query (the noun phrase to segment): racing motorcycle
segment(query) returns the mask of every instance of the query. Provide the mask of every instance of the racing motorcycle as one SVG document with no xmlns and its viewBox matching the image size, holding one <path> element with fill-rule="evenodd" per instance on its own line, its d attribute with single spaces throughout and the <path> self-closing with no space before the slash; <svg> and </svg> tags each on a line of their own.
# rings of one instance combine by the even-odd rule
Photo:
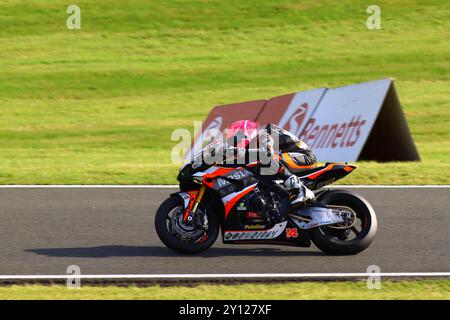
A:
<svg viewBox="0 0 450 320">
<path fill-rule="evenodd" d="M 203 252 L 213 245 L 220 232 L 224 244 L 268 244 L 310 247 L 312 242 L 321 250 L 327 254 L 336 255 L 351 255 L 363 251 L 373 242 L 377 228 L 377 219 L 373 208 L 362 196 L 347 190 L 325 188 L 327 186 L 351 173 L 356 167 L 345 163 L 326 163 L 322 166 L 302 171 L 294 165 L 287 164 L 290 171 L 300 177 L 304 185 L 315 193 L 316 198 L 294 208 L 290 207 L 289 194 L 282 186 L 282 181 L 268 181 L 259 175 L 257 170 L 249 165 L 241 165 L 237 166 L 196 164 L 192 160 L 181 168 L 177 178 L 181 190 L 173 194 L 158 207 L 155 219 L 155 225 L 158 236 L 167 247 L 181 254 L 193 254 Z"/>
</svg>

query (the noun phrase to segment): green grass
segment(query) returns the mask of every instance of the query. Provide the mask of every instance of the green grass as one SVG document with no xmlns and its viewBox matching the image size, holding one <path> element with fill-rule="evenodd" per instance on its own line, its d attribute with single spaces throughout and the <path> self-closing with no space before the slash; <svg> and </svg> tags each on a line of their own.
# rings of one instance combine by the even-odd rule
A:
<svg viewBox="0 0 450 320">
<path fill-rule="evenodd" d="M 191 287 L 178 287 L 174 286 L 164 287 L 157 286 L 143 287 L 125 287 L 109 286 L 103 287 L 83 286 L 79 289 L 68 289 L 63 286 L 46 286 L 36 285 L 0 287 L 0 300 L 7 299 L 164 299 L 169 300 L 188 299 L 236 299 L 240 300 L 265 299 L 292 299 L 296 300 L 309 299 L 396 299 L 450 299 L 450 280 L 441 280 L 391 281 L 382 281 L 380 289 L 368 289 L 365 282 L 310 282 L 279 284 L 253 284 L 231 285 L 202 285 Z"/>
<path fill-rule="evenodd" d="M 67 30 L 65 9 L 70 2 L 51 0 L 7 0 L 0 2 L 0 184 L 139 184 L 174 183 L 178 167 L 170 162 L 170 152 L 175 143 L 170 140 L 172 130 L 182 127 L 192 130 L 193 120 L 203 120 L 213 105 L 263 98 L 318 87 L 335 86 L 388 77 L 397 78 L 396 84 L 412 134 L 422 158 L 422 162 L 381 164 L 365 161 L 343 183 L 420 184 L 450 184 L 450 2 L 446 0 L 434 1 L 377 1 L 382 10 L 382 30 L 368 31 L 365 24 L 367 3 L 355 0 L 276 1 L 270 0 L 249 1 L 131 0 L 125 2 L 117 0 L 80 1 L 82 30 Z"/>
</svg>

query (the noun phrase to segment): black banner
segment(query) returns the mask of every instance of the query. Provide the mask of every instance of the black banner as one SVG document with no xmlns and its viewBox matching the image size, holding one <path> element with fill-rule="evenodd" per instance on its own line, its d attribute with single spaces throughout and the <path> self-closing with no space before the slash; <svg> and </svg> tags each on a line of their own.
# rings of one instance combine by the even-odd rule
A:
<svg viewBox="0 0 450 320">
<path fill-rule="evenodd" d="M 339 301 L 335 300 L 329 301 L 300 301 L 296 300 L 284 301 L 275 300 L 237 301 L 208 301 L 196 300 L 158 301 L 152 300 L 150 301 L 1 301 L 0 306 L 5 314 L 12 312 L 16 317 L 25 312 L 41 313 L 58 315 L 59 318 L 64 318 L 64 314 L 73 317 L 90 315 L 88 317 L 110 315 L 116 318 L 122 316 L 128 318 L 133 315 L 149 319 L 248 319 L 252 318 L 263 319 L 269 319 L 285 317 L 287 319 L 298 319 L 306 316 L 317 317 L 322 319 L 326 316 L 335 317 L 352 317 L 352 313 L 357 318 L 366 317 L 386 316 L 392 312 L 402 312 L 403 317 L 409 313 L 415 315 L 428 315 L 431 309 L 434 313 L 449 306 L 449 301 L 353 301 L 349 300 Z"/>
</svg>

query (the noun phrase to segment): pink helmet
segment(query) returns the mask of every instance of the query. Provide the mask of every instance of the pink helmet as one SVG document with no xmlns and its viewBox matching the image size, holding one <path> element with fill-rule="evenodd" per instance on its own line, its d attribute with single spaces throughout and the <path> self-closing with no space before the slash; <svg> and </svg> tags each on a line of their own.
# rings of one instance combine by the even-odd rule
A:
<svg viewBox="0 0 450 320">
<path fill-rule="evenodd" d="M 248 146 L 251 140 L 257 137 L 259 125 L 259 123 L 249 120 L 240 120 L 233 123 L 226 129 L 225 134 L 225 140 L 227 145 L 236 147 L 240 148 L 244 148 Z"/>
</svg>

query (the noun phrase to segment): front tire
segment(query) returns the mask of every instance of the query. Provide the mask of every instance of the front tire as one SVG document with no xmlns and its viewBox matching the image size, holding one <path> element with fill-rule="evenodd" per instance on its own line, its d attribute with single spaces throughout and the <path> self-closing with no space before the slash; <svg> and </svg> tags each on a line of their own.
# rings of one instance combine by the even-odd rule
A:
<svg viewBox="0 0 450 320">
<path fill-rule="evenodd" d="M 219 233 L 219 225 L 217 216 L 206 206 L 201 202 L 198 207 L 197 213 L 207 217 L 208 229 L 204 230 L 194 229 L 196 227 L 184 228 L 185 235 L 193 234 L 193 238 L 182 237 L 180 233 L 174 231 L 184 227 L 181 225 L 174 229 L 173 223 L 179 223 L 179 216 L 172 217 L 171 214 L 182 215 L 184 211 L 184 206 L 181 197 L 177 196 L 172 196 L 161 204 L 156 213 L 155 220 L 155 227 L 160 240 L 169 248 L 181 254 L 194 254 L 202 252 L 208 249 L 216 240 Z M 194 236 L 198 238 L 197 240 Z"/>
<path fill-rule="evenodd" d="M 333 190 L 325 193 L 317 200 L 324 205 L 344 206 L 353 210 L 356 214 L 359 228 L 355 224 L 352 228 L 345 230 L 338 230 L 325 226 L 312 229 L 309 233 L 311 240 L 319 249 L 328 254 L 335 255 L 354 255 L 366 249 L 374 240 L 377 229 L 377 219 L 373 208 L 364 198 L 357 194 L 346 190 Z M 353 233 L 353 238 L 349 240 L 349 235 Z"/>
</svg>

